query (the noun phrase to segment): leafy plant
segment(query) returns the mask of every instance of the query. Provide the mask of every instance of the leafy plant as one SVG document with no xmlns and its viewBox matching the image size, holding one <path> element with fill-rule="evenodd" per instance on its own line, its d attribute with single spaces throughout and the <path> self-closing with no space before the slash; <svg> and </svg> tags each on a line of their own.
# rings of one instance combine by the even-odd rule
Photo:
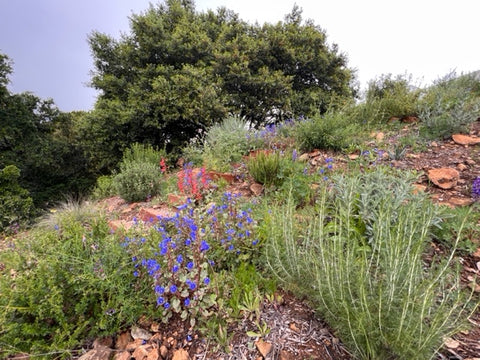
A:
<svg viewBox="0 0 480 360">
<path fill-rule="evenodd" d="M 104 175 L 106 176 L 101 176 L 97 178 L 96 185 L 91 196 L 95 199 L 102 199 L 113 196 L 117 194 L 117 190 L 114 184 L 114 176 L 110 176 Z"/>
<path fill-rule="evenodd" d="M 0 294 L 0 342 L 4 357 L 11 353 L 28 353 L 33 356 L 54 351 L 59 358 L 68 358 L 73 355 L 71 351 L 90 337 L 115 333 L 123 326 L 134 323 L 140 314 L 154 314 L 143 307 L 149 307 L 146 294 L 150 289 L 135 281 L 130 268 L 130 261 L 115 236 L 111 234 L 108 224 L 104 217 L 89 206 L 70 202 L 51 214 L 40 226 L 36 226 L 29 234 L 15 239 L 12 247 L 0 252 L 0 261 L 4 266 L 1 271 Z"/>
<path fill-rule="evenodd" d="M 310 151 L 314 149 L 323 149 L 340 150 L 358 142 L 361 131 L 360 126 L 342 112 L 331 112 L 327 113 L 323 116 L 318 116 L 301 122 L 296 126 L 295 135 L 296 145 L 303 151 Z"/>
<path fill-rule="evenodd" d="M 15 165 L 10 165 L 0 170 L 0 232 L 10 232 L 14 231 L 31 220 L 35 213 L 33 201 L 26 189 L 22 188 L 18 182 L 20 175 L 20 171 Z"/>
<path fill-rule="evenodd" d="M 266 248 L 267 262 L 272 272 L 284 285 L 300 294 L 306 295 L 355 354 L 362 359 L 391 359 L 398 358 L 421 359 L 432 358 L 445 337 L 459 330 L 463 325 L 460 317 L 465 316 L 468 301 L 462 295 L 457 274 L 451 272 L 454 262 L 454 253 L 459 241 L 458 236 L 446 261 L 440 262 L 433 261 L 426 270 L 423 258 L 432 230 L 440 221 L 435 206 L 424 197 L 413 195 L 410 183 L 380 169 L 368 173 L 334 177 L 334 192 L 324 191 L 322 196 L 318 199 L 316 208 L 303 219 L 293 213 L 292 205 L 273 209 L 269 223 L 270 235 Z"/>
<path fill-rule="evenodd" d="M 124 152 L 123 160 L 120 164 L 120 171 L 113 179 L 114 185 L 119 195 L 128 202 L 143 201 L 154 196 L 159 194 L 162 187 L 160 181 L 162 177 L 162 171 L 161 163 L 165 156 L 165 152 L 156 150 L 149 146 L 139 144 L 135 144 Z"/>
<path fill-rule="evenodd" d="M 468 125 L 475 121 L 480 114 L 480 82 L 472 75 L 464 75 L 456 78 L 454 74 L 450 74 L 426 90 L 418 105 L 418 112 L 422 121 L 420 132 L 427 139 L 445 139 L 456 133 L 468 131 Z"/>
</svg>

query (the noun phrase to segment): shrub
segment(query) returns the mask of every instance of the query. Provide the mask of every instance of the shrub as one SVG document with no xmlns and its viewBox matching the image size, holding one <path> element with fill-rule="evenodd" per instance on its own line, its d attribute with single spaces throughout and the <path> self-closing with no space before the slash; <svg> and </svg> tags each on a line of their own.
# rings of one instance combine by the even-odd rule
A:
<svg viewBox="0 0 480 360">
<path fill-rule="evenodd" d="M 95 189 L 93 190 L 92 197 L 95 199 L 102 199 L 107 198 L 113 196 L 117 194 L 117 190 L 114 184 L 114 176 L 99 176 L 101 177 L 97 178 L 96 185 Z"/>
<path fill-rule="evenodd" d="M 239 162 L 244 155 L 246 155 L 251 148 L 250 133 L 249 127 L 246 121 L 238 117 L 231 116 L 222 121 L 222 123 L 212 126 L 206 133 L 203 145 L 204 157 L 205 165 L 211 168 L 216 168 L 220 170 L 229 167 L 231 163 Z"/>
<path fill-rule="evenodd" d="M 426 90 L 419 102 L 418 107 L 419 118 L 422 120 L 420 132 L 426 139 L 446 139 L 455 133 L 464 132 L 468 132 L 468 126 L 480 116 L 480 81 L 476 79 L 473 75 L 464 75 L 456 78 L 454 74 L 449 74 L 444 78 L 439 80 L 431 87 Z"/>
<path fill-rule="evenodd" d="M 432 228 L 439 225 L 436 207 L 425 197 L 414 195 L 408 182 L 378 169 L 372 172 L 345 177 L 335 176 L 333 191 L 322 193 L 313 212 L 294 215 L 292 206 L 274 209 L 265 223 L 268 227 L 269 239 L 266 244 L 267 264 L 279 280 L 296 293 L 306 295 L 355 354 L 362 359 L 431 359 L 445 338 L 461 328 L 460 316 L 464 314 L 468 302 L 461 294 L 458 274 L 451 273 L 456 245 L 445 262 L 433 262 L 426 268 L 423 256 L 427 250 Z"/>
<path fill-rule="evenodd" d="M 0 171 L 0 232 L 7 231 L 14 231 L 21 225 L 31 220 L 34 214 L 34 206 L 32 198 L 29 196 L 29 192 L 18 184 L 18 180 L 20 176 L 20 171 L 15 165 L 9 165 Z"/>
<path fill-rule="evenodd" d="M 150 146 L 139 144 L 134 144 L 130 149 L 125 150 L 122 162 L 120 164 L 120 171 L 113 179 L 114 185 L 118 194 L 125 200 L 129 202 L 142 201 L 159 194 L 162 188 L 160 180 L 162 175 L 160 164 L 165 155 L 165 151 L 159 151 L 154 149 Z"/>
<path fill-rule="evenodd" d="M 129 202 L 144 201 L 159 194 L 162 187 L 160 182 L 161 176 L 158 166 L 150 163 L 142 162 L 131 163 L 127 166 L 118 174 L 114 178 L 115 187 L 120 197 Z"/>
<path fill-rule="evenodd" d="M 130 260 L 116 238 L 112 234 L 104 217 L 90 206 L 69 202 L 62 206 L 25 236 L 14 240 L 12 247 L 0 252 L 0 261 L 5 267 L 1 270 L 0 293 L 0 342 L 3 352 L 2 357 L 12 353 L 26 352 L 34 356 L 44 353 L 55 352 L 55 358 L 73 358 L 72 350 L 89 338 L 115 333 L 122 327 L 134 323 L 140 314 L 153 314 L 155 308 L 148 303 L 146 294 L 151 289 L 135 281 L 130 268 Z"/>
<path fill-rule="evenodd" d="M 360 126 L 352 121 L 348 116 L 341 112 L 329 112 L 327 114 L 300 122 L 296 127 L 295 134 L 296 145 L 303 151 L 310 151 L 313 149 L 322 149 L 341 150 L 353 144 L 359 143 Z"/>
</svg>

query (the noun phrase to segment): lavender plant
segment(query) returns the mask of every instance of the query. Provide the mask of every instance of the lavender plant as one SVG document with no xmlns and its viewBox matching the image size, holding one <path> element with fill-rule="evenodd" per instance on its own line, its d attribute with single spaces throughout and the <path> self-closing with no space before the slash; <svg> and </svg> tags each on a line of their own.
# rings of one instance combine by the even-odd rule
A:
<svg viewBox="0 0 480 360">
<path fill-rule="evenodd" d="M 472 198 L 475 199 L 480 199 L 480 176 L 479 176 L 473 181 L 472 186 Z"/>
</svg>

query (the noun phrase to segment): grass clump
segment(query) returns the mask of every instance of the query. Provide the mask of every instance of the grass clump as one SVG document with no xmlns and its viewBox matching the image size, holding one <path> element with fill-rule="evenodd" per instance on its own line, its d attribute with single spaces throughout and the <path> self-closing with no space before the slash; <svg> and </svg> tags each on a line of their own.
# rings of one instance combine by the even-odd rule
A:
<svg viewBox="0 0 480 360">
<path fill-rule="evenodd" d="M 433 228 L 440 223 L 436 208 L 432 203 L 423 197 L 413 195 L 409 182 L 378 169 L 371 172 L 334 178 L 334 187 L 329 191 L 325 190 L 314 210 L 304 215 L 295 214 L 291 206 L 274 209 L 268 222 L 270 236 L 267 245 L 267 262 L 272 272 L 288 288 L 308 297 L 314 305 L 360 359 L 431 359 L 445 338 L 461 328 L 460 314 L 464 316 L 466 302 L 459 289 L 458 274 L 451 270 L 454 260 L 455 244 L 449 257 L 442 262 L 436 260 L 427 266 L 424 259 Z"/>
</svg>

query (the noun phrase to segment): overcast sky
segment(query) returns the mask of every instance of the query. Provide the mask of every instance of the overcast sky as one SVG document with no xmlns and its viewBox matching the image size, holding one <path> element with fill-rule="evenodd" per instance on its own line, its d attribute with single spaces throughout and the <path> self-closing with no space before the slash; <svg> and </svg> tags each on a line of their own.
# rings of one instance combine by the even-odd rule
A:
<svg viewBox="0 0 480 360">
<path fill-rule="evenodd" d="M 258 23 L 280 21 L 292 9 L 295 2 L 304 10 L 304 17 L 312 19 L 327 32 L 329 44 L 336 43 L 341 51 L 347 54 L 349 67 L 357 70 L 357 76 L 363 88 L 369 80 L 384 74 L 411 74 L 418 85 L 426 85 L 454 70 L 458 73 L 480 70 L 479 22 L 480 0 L 406 0 L 400 1 L 378 0 L 196 0 L 197 10 L 215 9 L 222 5 L 239 13 L 242 19 Z M 29 91 L 44 99 L 52 98 L 59 108 L 64 111 L 92 109 L 96 95 L 95 91 L 87 86 L 94 65 L 87 42 L 88 33 L 97 30 L 118 38 L 121 33 L 129 33 L 129 14 L 139 13 L 148 8 L 150 1 L 146 0 L 0 0 L 0 52 L 8 55 L 14 63 L 9 89 L 14 93 Z"/>
</svg>

